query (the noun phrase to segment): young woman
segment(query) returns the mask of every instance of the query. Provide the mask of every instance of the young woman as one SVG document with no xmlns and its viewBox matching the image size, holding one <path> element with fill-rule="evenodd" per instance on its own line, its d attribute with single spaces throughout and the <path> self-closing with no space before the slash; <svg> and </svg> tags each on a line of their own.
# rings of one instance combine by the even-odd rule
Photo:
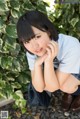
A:
<svg viewBox="0 0 80 119">
<path fill-rule="evenodd" d="M 80 109 L 80 87 L 79 89 L 80 81 L 80 45 L 79 41 L 75 38 L 74 37 L 63 34 L 58 34 L 54 26 L 48 18 L 48 17 L 39 11 L 33 10 L 34 11 L 29 11 L 27 12 L 19 18 L 17 25 L 17 32 L 19 40 L 23 45 L 26 49 L 27 51 L 26 53 L 29 65 L 29 69 L 31 70 L 32 82 L 33 85 L 35 89 L 39 92 L 43 92 L 43 90 L 49 91 L 50 92 L 54 92 L 59 89 L 64 92 L 65 92 L 63 97 L 62 100 L 63 104 L 62 105 L 64 110 L 68 110 L 70 108 L 75 111 Z M 75 98 L 74 97 L 74 95 L 76 95 Z M 56 59 L 56 63 L 55 61 Z"/>
</svg>

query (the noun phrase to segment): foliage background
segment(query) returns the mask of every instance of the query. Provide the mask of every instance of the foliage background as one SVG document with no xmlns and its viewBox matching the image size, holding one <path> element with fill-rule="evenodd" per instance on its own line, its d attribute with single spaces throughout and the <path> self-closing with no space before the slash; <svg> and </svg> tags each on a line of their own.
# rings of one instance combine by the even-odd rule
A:
<svg viewBox="0 0 80 119">
<path fill-rule="evenodd" d="M 35 9 L 39 10 L 44 13 L 48 15 L 49 19 L 53 22 L 56 27 L 58 31 L 58 32 L 68 34 L 77 37 L 80 41 L 80 5 L 79 3 L 73 4 L 65 4 L 67 3 L 61 4 L 60 2 L 55 4 L 54 4 L 53 0 L 12 0 L 0 0 L 0 98 L 4 97 L 5 98 L 13 98 L 15 101 L 16 105 L 18 105 L 21 109 L 26 105 L 26 101 L 23 96 L 23 93 L 27 91 L 27 86 L 29 82 L 31 79 L 30 72 L 28 68 L 28 65 L 24 49 L 19 44 L 16 31 L 16 24 L 19 17 L 28 10 L 32 10 Z"/>
</svg>

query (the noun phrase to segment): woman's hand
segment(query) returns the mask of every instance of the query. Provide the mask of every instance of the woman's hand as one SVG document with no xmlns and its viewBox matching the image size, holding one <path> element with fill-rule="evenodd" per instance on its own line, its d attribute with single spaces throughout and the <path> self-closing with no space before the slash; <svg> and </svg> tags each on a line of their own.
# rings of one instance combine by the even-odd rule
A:
<svg viewBox="0 0 80 119">
<path fill-rule="evenodd" d="M 49 42 L 47 49 L 46 47 L 47 52 L 47 56 L 45 60 L 45 62 L 48 61 L 53 61 L 53 59 L 57 56 L 58 52 L 58 43 L 54 41 L 50 41 L 50 44 Z"/>
<path fill-rule="evenodd" d="M 38 58 L 35 63 L 36 66 L 41 66 L 42 64 L 45 60 L 47 56 L 47 54 L 46 52 L 43 56 L 39 57 Z"/>
<path fill-rule="evenodd" d="M 52 61 L 53 61 L 53 59 L 57 56 L 58 52 L 58 43 L 54 41 L 50 41 L 50 42 L 47 47 L 46 49 L 46 53 L 42 56 L 37 59 L 35 63 L 35 65 L 39 66 L 42 65 L 43 62 Z"/>
</svg>

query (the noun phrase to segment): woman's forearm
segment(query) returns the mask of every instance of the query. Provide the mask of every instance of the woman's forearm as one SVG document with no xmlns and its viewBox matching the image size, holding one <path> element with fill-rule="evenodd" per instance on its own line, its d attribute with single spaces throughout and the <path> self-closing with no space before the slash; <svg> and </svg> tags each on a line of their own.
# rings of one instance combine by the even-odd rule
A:
<svg viewBox="0 0 80 119">
<path fill-rule="evenodd" d="M 34 87 L 37 91 L 42 92 L 44 90 L 45 84 L 43 76 L 43 73 L 41 65 L 39 66 L 37 66 L 35 65 L 33 74 L 32 79 L 32 83 Z"/>
<path fill-rule="evenodd" d="M 45 62 L 44 69 L 44 74 L 45 86 L 46 86 L 45 89 L 46 90 L 53 92 L 59 89 L 59 82 L 58 81 L 54 70 L 53 61 L 48 61 L 50 62 Z"/>
</svg>

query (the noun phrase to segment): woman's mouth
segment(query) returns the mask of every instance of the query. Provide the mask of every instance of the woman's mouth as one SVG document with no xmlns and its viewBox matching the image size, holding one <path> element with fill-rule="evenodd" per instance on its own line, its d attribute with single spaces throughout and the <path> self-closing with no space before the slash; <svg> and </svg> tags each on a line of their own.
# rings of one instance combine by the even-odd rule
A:
<svg viewBox="0 0 80 119">
<path fill-rule="evenodd" d="M 42 48 L 38 50 L 35 50 L 36 53 L 39 53 L 44 49 Z"/>
</svg>

